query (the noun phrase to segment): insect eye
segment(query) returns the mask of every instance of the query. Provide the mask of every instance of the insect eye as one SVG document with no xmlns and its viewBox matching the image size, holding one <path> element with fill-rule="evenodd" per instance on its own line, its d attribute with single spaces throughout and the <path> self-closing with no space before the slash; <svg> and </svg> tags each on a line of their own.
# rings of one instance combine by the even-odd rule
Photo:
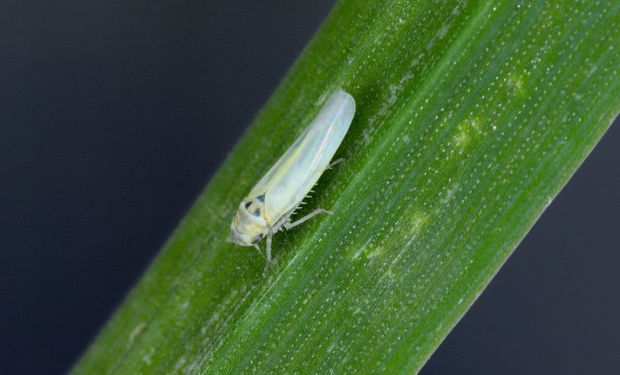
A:
<svg viewBox="0 0 620 375">
<path fill-rule="evenodd" d="M 249 209 L 250 205 L 251 207 L 252 201 L 249 201 L 245 203 L 244 206 L 246 210 Z"/>
</svg>

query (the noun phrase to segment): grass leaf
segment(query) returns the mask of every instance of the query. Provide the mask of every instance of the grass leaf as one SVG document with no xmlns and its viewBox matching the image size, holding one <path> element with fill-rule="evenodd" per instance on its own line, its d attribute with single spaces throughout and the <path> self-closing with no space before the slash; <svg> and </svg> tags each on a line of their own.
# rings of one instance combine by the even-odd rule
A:
<svg viewBox="0 0 620 375">
<path fill-rule="evenodd" d="M 75 368 L 74 374 L 199 372 L 206 373 L 409 373 L 418 371 L 449 331 L 459 320 L 607 129 L 620 108 L 620 2 L 568 1 L 561 2 L 344 0 L 339 3 L 138 284 Z M 323 175 L 306 209 L 326 208 L 336 212 L 332 217 L 321 217 L 274 238 L 276 265 L 263 273 L 264 260 L 251 248 L 241 248 L 226 242 L 230 220 L 240 201 L 313 118 L 326 96 L 341 86 L 357 100 L 357 114 L 337 156 L 347 161 Z"/>
</svg>

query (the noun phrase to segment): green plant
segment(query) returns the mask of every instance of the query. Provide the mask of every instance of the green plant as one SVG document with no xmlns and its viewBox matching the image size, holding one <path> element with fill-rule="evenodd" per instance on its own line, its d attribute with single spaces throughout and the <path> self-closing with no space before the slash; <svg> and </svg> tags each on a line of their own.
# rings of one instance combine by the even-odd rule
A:
<svg viewBox="0 0 620 375">
<path fill-rule="evenodd" d="M 609 126 L 620 108 L 620 53 L 620 2 L 412 1 L 344 0 L 339 3 L 144 276 L 72 372 L 77 373 L 122 373 L 199 371 L 205 373 L 336 373 L 363 372 L 411 373 L 418 370 L 475 299 Z M 252 249 L 227 244 L 230 217 L 243 197 L 304 128 L 316 112 L 321 98 L 340 86 L 354 95 L 358 109 L 352 127 L 337 155 L 347 162 L 324 174 L 307 208 L 324 207 L 336 212 L 274 237 L 276 264 L 263 273 L 263 259 Z"/>
</svg>

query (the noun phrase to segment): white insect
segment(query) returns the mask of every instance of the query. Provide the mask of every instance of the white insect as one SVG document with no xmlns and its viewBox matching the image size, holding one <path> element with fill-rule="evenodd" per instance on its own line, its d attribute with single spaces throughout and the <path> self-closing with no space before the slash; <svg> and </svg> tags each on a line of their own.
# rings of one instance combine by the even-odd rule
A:
<svg viewBox="0 0 620 375">
<path fill-rule="evenodd" d="M 271 246 L 272 236 L 280 230 L 294 227 L 321 213 L 331 214 L 331 212 L 323 209 L 318 209 L 295 221 L 291 221 L 291 216 L 303 201 L 324 171 L 331 166 L 330 162 L 348 130 L 355 113 L 355 102 L 352 96 L 340 89 L 329 97 L 313 121 L 257 184 L 239 206 L 231 225 L 231 241 L 242 246 L 253 246 L 260 252 L 258 242 L 266 236 L 266 252 L 267 262 L 271 261 Z"/>
</svg>

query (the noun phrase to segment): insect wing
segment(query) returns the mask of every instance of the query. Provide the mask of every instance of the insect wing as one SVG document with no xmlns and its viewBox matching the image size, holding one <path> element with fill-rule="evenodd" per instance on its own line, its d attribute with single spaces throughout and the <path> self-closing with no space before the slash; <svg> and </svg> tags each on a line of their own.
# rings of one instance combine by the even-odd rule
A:
<svg viewBox="0 0 620 375">
<path fill-rule="evenodd" d="M 331 95 L 312 122 L 260 181 L 252 191 L 249 197 L 254 197 L 265 194 L 265 215 L 268 220 L 273 223 L 295 208 L 304 198 L 320 177 L 329 164 L 348 130 L 355 112 L 355 101 L 351 95 L 341 90 Z"/>
</svg>

